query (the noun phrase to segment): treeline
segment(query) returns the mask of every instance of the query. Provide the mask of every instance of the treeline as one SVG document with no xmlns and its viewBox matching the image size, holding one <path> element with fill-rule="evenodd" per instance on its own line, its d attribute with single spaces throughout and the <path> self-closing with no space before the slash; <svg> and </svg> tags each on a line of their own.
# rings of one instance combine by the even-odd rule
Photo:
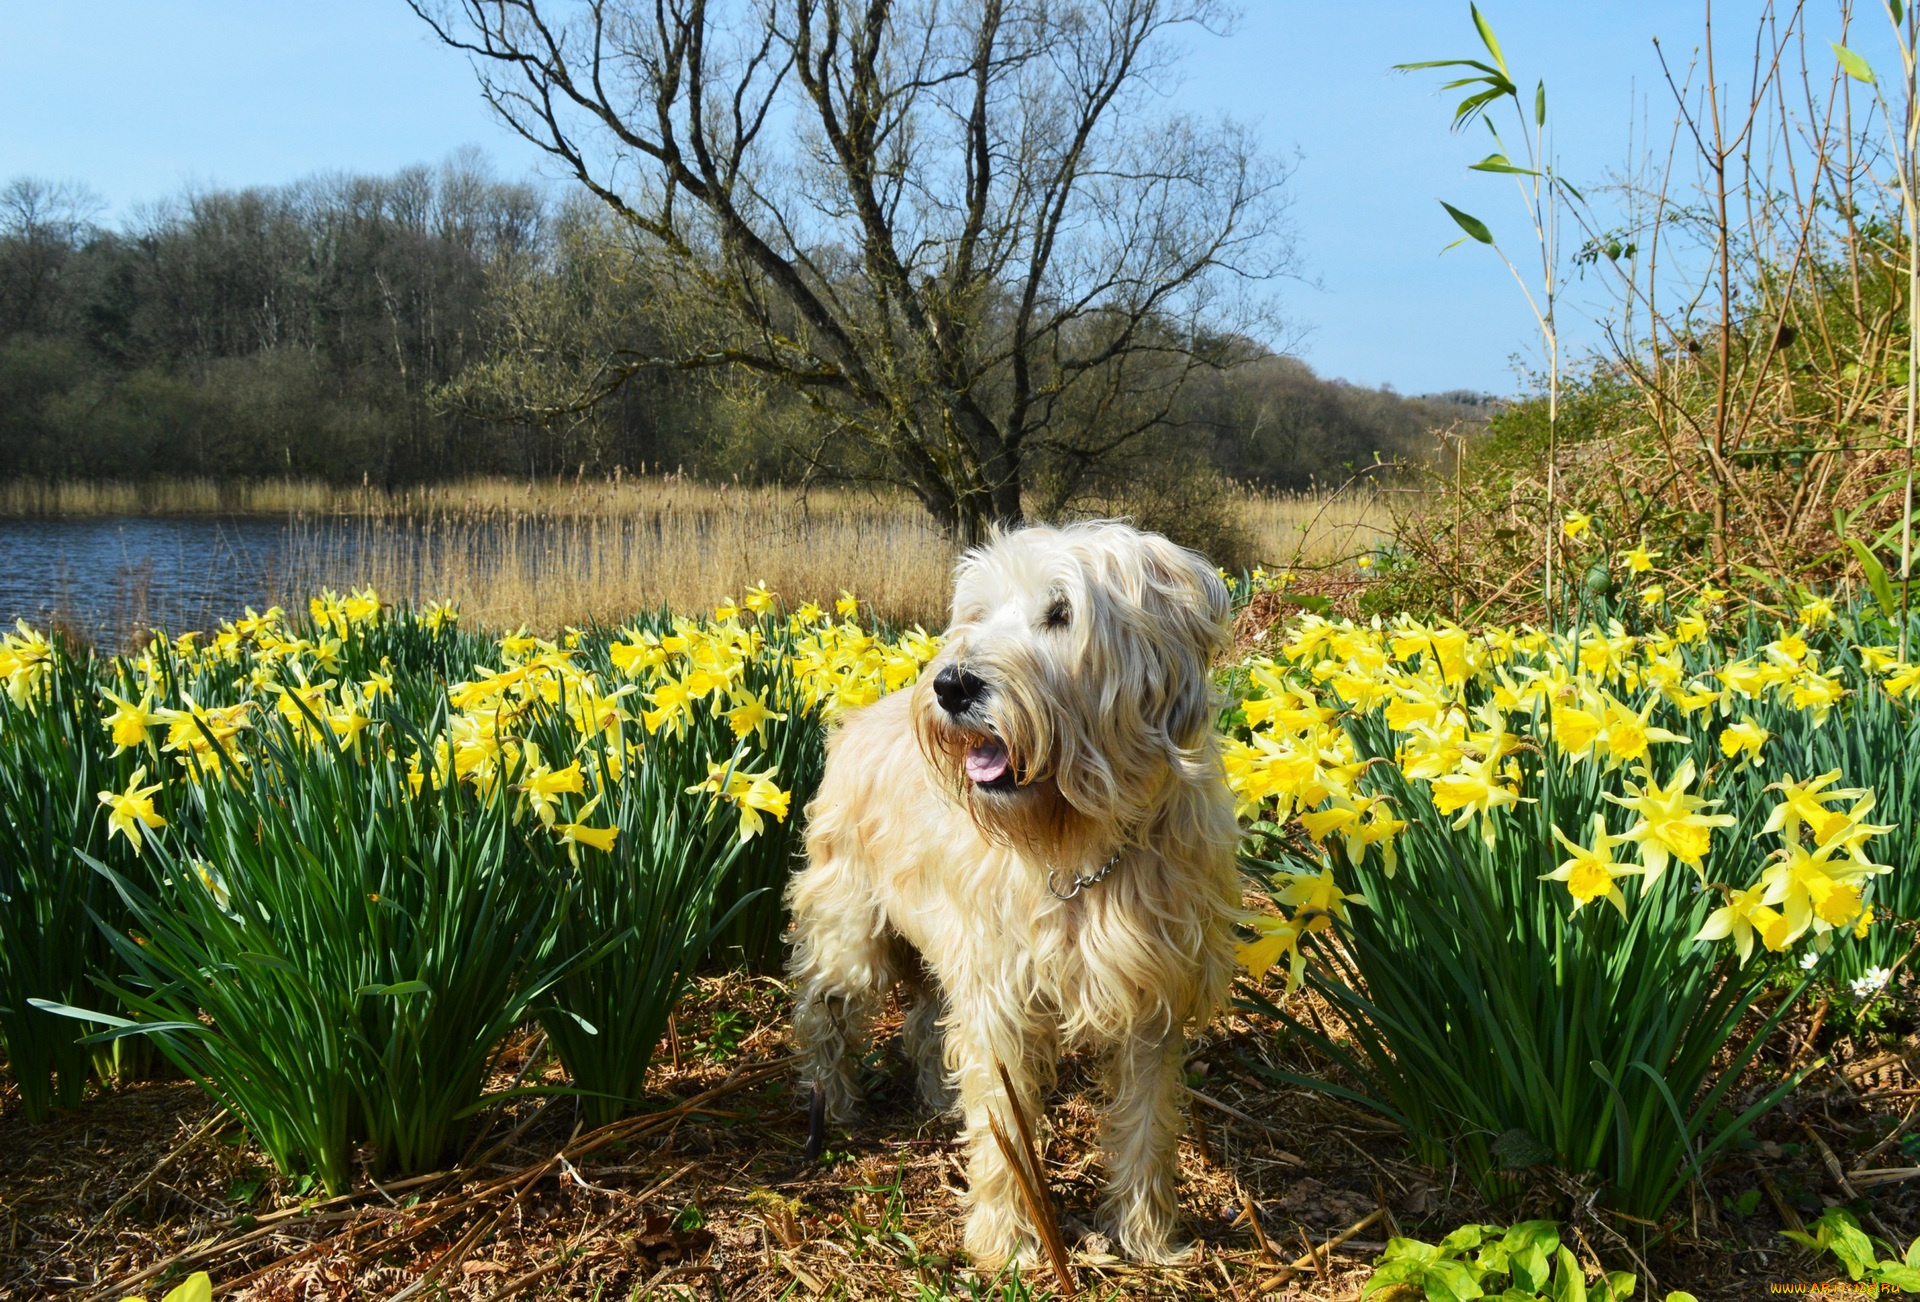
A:
<svg viewBox="0 0 1920 1302">
<path fill-rule="evenodd" d="M 791 479 L 807 472 L 793 450 L 805 442 L 765 434 L 810 419 L 793 397 L 688 373 L 623 370 L 622 358 L 650 354 L 673 327 L 602 208 L 494 176 L 477 157 L 383 177 L 327 176 L 282 187 L 189 192 L 109 228 L 96 222 L 99 204 L 73 188 L 20 178 L 0 189 L 0 477 L 95 478 L 290 476 L 395 487 L 477 472 L 540 475 L 665 465 L 716 478 Z M 1467 394 L 1418 399 L 1319 379 L 1300 361 L 1240 348 L 1241 363 L 1188 382 L 1170 434 L 1231 479 L 1277 490 L 1336 484 L 1375 459 L 1425 456 L 1435 427 L 1484 416 L 1484 401 Z"/>
</svg>

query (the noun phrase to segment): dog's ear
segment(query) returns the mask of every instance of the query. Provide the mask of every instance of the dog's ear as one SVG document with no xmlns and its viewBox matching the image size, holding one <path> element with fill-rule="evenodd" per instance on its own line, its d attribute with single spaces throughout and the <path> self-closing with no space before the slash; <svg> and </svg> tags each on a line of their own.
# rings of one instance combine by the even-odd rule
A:
<svg viewBox="0 0 1920 1302">
<path fill-rule="evenodd" d="M 1147 584 L 1146 597 L 1168 673 L 1161 726 L 1168 739 L 1183 750 L 1193 748 L 1213 724 L 1214 706 L 1211 678 L 1212 662 L 1230 646 L 1230 597 L 1226 586 L 1213 565 L 1203 557 L 1156 534 L 1142 534 L 1141 541 Z"/>
</svg>

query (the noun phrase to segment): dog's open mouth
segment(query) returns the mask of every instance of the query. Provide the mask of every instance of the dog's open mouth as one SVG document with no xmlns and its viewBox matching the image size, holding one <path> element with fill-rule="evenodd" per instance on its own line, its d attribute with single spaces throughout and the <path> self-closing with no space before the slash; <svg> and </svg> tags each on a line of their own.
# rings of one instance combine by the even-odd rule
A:
<svg viewBox="0 0 1920 1302">
<path fill-rule="evenodd" d="M 964 767 L 967 778 L 979 788 L 994 791 L 1009 791 L 1017 785 L 1016 776 L 1007 750 L 998 739 L 987 737 L 970 746 L 965 756 Z"/>
</svg>

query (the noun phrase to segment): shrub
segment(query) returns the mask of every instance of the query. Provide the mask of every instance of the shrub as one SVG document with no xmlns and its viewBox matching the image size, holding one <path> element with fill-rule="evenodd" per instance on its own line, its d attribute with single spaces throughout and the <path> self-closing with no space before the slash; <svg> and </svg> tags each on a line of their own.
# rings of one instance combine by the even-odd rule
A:
<svg viewBox="0 0 1920 1302">
<path fill-rule="evenodd" d="M 540 1017 L 592 1125 L 608 1123 L 631 1111 L 642 1096 L 647 1072 L 674 1010 L 717 933 L 749 906 L 778 918 L 774 901 L 741 892 L 734 883 L 749 844 L 697 789 L 707 773 L 703 755 L 688 746 L 647 746 L 616 781 L 600 756 L 594 789 L 605 794 L 594 815 L 618 832 L 607 852 L 582 850 L 575 854 L 573 887 L 559 928 L 562 952 L 593 952 L 595 961 L 577 966 L 555 985 L 552 1002 Z"/>
<path fill-rule="evenodd" d="M 379 1167 L 420 1170 L 450 1157 L 478 1106 L 502 1036 L 534 1016 L 544 1022 L 591 1116 L 608 1120 L 634 1105 L 667 1018 L 698 964 L 711 953 L 770 967 L 781 957 L 781 896 L 795 843 L 793 809 L 818 783 L 825 717 L 913 680 L 934 646 L 921 632 L 894 641 L 808 606 L 785 618 L 763 587 L 705 621 L 657 615 L 618 633 L 569 630 L 558 644 L 520 631 L 493 641 L 462 631 L 452 610 L 388 611 L 372 591 L 317 596 L 301 621 L 251 611 L 207 637 L 156 638 L 137 658 L 67 662 L 39 639 L 8 639 L 0 672 L 0 812 L 12 837 L 0 851 L 0 1029 L 36 1116 L 52 1088 L 76 1099 L 91 1047 L 155 1044 L 244 1120 L 285 1171 L 308 1166 L 330 1191 L 345 1185 L 355 1144 Z"/>
<path fill-rule="evenodd" d="M 347 1188 L 353 1145 L 366 1144 L 374 1170 L 424 1171 L 452 1156 L 478 1103 L 500 1039 L 528 1015 L 566 969 L 555 936 L 572 888 L 569 874 L 534 853 L 513 824 L 511 791 L 504 781 L 480 792 L 457 783 L 424 784 L 414 793 L 405 763 L 371 748 L 366 756 L 304 743 L 286 723 L 264 723 L 259 744 L 200 771 L 185 793 L 191 814 L 150 842 L 158 885 L 149 891 L 103 862 L 89 859 L 112 882 L 132 917 L 133 934 L 111 936 L 125 976 L 102 983 L 134 1014 L 106 1035 L 143 1034 L 239 1117 L 285 1173 L 308 1167 L 330 1194 Z M 424 737 L 425 749 L 449 736 L 444 718 Z"/>
<path fill-rule="evenodd" d="M 1245 806 L 1293 824 L 1260 823 L 1284 917 L 1267 920 L 1246 954 L 1256 970 L 1287 956 L 1295 981 L 1307 974 L 1352 1032 L 1344 1042 L 1292 1017 L 1293 1029 L 1346 1069 L 1356 1087 L 1289 1077 L 1290 1081 L 1363 1098 L 1403 1125 L 1429 1161 L 1452 1156 L 1486 1197 L 1513 1193 L 1528 1167 L 1550 1165 L 1577 1179 L 1596 1176 L 1613 1206 L 1655 1218 L 1715 1154 L 1792 1087 L 1788 1075 L 1733 1115 L 1732 1088 L 1803 989 L 1804 979 L 1746 1036 L 1741 1021 L 1776 966 L 1765 957 L 1802 942 L 1817 957 L 1872 929 L 1873 897 L 1890 870 L 1870 857 L 1884 843 L 1897 863 L 1911 852 L 1865 794 L 1817 766 L 1845 747 L 1849 719 L 1880 704 L 1847 699 L 1849 665 L 1858 697 L 1887 695 L 1832 632 L 1747 629 L 1745 643 L 1715 644 L 1698 610 L 1636 639 L 1617 621 L 1561 636 L 1423 625 L 1404 618 L 1385 631 L 1307 620 L 1285 651 L 1292 666 L 1254 661 L 1228 768 Z M 1896 757 L 1853 757 L 1878 774 Z"/>
<path fill-rule="evenodd" d="M 135 760 L 115 760 L 96 713 L 88 663 L 37 637 L 0 637 L 0 782 L 0 1037 L 29 1121 L 42 1120 L 52 1107 L 77 1107 L 90 1072 L 92 1048 L 83 1042 L 85 1028 L 33 1006 L 34 999 L 68 1004 L 91 993 L 88 978 L 107 954 L 106 941 L 93 922 L 96 915 L 113 927 L 119 919 L 107 885 L 92 872 L 83 856 L 128 858 L 107 845 L 106 813 L 95 793 L 103 787 L 122 788 Z"/>
</svg>

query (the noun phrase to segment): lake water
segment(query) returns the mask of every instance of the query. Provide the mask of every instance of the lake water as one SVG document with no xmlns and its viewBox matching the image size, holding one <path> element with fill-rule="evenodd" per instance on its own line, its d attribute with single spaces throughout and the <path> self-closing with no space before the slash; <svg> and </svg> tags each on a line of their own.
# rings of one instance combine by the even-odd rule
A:
<svg viewBox="0 0 1920 1302">
<path fill-rule="evenodd" d="M 42 629 L 55 616 L 102 646 L 118 645 L 137 631 L 156 626 L 176 630 L 209 627 L 240 614 L 247 605 L 263 607 L 289 588 L 287 567 L 294 527 L 283 517 L 252 517 L 0 519 L 0 618 L 9 631 L 19 617 Z M 302 522 L 302 553 L 311 554 L 316 524 Z M 337 545 L 350 546 L 350 534 L 340 530 Z"/>
</svg>

